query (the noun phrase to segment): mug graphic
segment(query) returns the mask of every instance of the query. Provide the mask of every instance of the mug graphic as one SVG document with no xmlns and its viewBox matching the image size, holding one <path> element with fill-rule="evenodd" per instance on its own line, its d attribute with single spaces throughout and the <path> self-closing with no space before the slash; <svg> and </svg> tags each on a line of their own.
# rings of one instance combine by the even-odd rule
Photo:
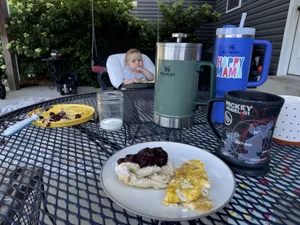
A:
<svg viewBox="0 0 300 225">
<path fill-rule="evenodd" d="M 242 79 L 243 77 L 243 71 L 245 59 L 247 57 L 241 56 L 243 57 L 237 56 L 233 56 L 235 55 L 239 55 L 240 51 L 240 50 L 235 51 L 235 45 L 237 44 L 228 44 L 227 48 L 228 50 L 226 51 L 222 50 L 221 52 L 224 54 L 229 54 L 232 56 L 226 56 L 218 55 L 216 60 L 217 74 L 217 78 L 225 78 L 225 79 L 229 78 L 238 79 Z M 244 74 L 248 72 L 244 71 Z M 248 63 L 246 60 L 246 64 Z"/>
<path fill-rule="evenodd" d="M 225 105 L 225 117 L 224 122 L 226 126 L 224 134 L 225 136 L 222 142 L 221 152 L 225 155 L 246 163 L 252 164 L 257 163 L 262 163 L 269 159 L 270 152 L 270 146 L 272 135 L 272 131 L 277 118 L 276 116 L 269 117 L 269 112 L 273 108 L 265 107 L 261 109 L 252 105 L 247 105 L 237 104 L 226 100 Z"/>
<path fill-rule="evenodd" d="M 175 76 L 175 73 L 173 72 L 171 72 L 171 67 L 173 66 L 166 66 L 166 64 L 163 68 L 163 71 L 161 71 L 160 70 L 159 75 L 164 76 Z"/>
<path fill-rule="evenodd" d="M 269 166 L 272 137 L 276 122 L 282 106 L 284 102 L 284 99 L 278 96 L 272 94 L 254 91 L 230 91 L 225 94 L 224 99 L 218 99 L 210 100 L 207 113 L 207 120 L 209 125 L 216 136 L 219 140 L 220 144 L 217 153 L 219 156 L 229 163 L 239 167 L 254 168 L 261 168 Z M 224 102 L 224 122 L 222 131 L 219 133 L 212 121 L 212 110 L 214 102 Z"/>
</svg>

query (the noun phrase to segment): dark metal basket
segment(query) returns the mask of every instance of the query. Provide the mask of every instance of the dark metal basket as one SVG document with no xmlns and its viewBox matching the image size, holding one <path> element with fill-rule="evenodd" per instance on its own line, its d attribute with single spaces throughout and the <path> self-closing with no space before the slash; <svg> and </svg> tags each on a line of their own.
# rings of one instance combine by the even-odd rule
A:
<svg viewBox="0 0 300 225">
<path fill-rule="evenodd" d="M 6 95 L 6 90 L 4 85 L 2 81 L 3 76 L 4 74 L 2 70 L 0 68 L 0 99 L 5 99 Z"/>
</svg>

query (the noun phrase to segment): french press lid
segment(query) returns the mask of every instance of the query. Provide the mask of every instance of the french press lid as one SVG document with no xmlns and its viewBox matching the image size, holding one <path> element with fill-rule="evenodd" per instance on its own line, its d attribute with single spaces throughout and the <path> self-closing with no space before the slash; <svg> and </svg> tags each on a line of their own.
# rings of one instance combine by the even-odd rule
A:
<svg viewBox="0 0 300 225">
<path fill-rule="evenodd" d="M 196 43 L 184 43 L 180 41 L 184 38 L 187 38 L 188 35 L 184 33 L 173 33 L 172 36 L 177 38 L 177 42 L 158 43 L 156 44 L 157 50 L 157 57 L 158 59 L 177 60 L 201 60 L 202 44 Z"/>
<path fill-rule="evenodd" d="M 176 37 L 177 39 L 177 43 L 181 42 L 182 38 L 187 38 L 187 34 L 183 33 L 172 33 L 172 37 Z"/>
<path fill-rule="evenodd" d="M 187 38 L 188 36 L 187 34 L 183 33 L 172 33 L 172 37 L 173 37 L 177 38 L 176 43 L 172 42 L 160 42 L 156 44 L 158 48 L 159 47 L 165 47 L 182 48 L 194 48 L 200 45 L 202 46 L 202 44 L 194 43 L 187 43 L 181 42 L 183 38 Z"/>
</svg>

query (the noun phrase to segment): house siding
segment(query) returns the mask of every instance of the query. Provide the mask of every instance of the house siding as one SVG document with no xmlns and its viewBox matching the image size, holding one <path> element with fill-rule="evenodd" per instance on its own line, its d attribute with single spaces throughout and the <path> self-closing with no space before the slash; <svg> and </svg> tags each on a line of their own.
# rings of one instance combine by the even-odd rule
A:
<svg viewBox="0 0 300 225">
<path fill-rule="evenodd" d="M 138 4 L 136 8 L 134 8 L 132 12 L 140 19 L 146 19 L 152 21 L 157 21 L 158 17 L 158 7 L 157 0 L 137 0 Z M 202 41 L 210 41 L 214 34 L 214 31 L 213 24 L 205 24 L 201 26 L 201 28 L 196 31 L 195 35 Z M 201 0 L 189 0 L 191 1 L 184 0 L 184 4 L 187 6 L 189 1 L 190 2 L 194 5 L 202 5 L 205 3 L 211 4 L 214 8 L 215 6 L 215 0 L 205 0 L 207 1 Z M 164 0 L 165 3 L 170 2 L 165 0 Z M 161 20 L 161 13 L 159 17 Z"/>
<path fill-rule="evenodd" d="M 284 33 L 289 6 L 290 0 L 242 0 L 242 4 L 241 8 L 235 10 L 228 13 L 226 13 L 226 6 L 227 0 L 216 0 L 215 7 L 216 10 L 222 13 L 221 17 L 217 23 L 215 23 L 215 29 L 227 24 L 232 24 L 238 26 L 240 21 L 241 16 L 243 12 L 247 12 L 247 16 L 245 24 L 246 27 L 252 27 L 256 28 L 256 32 L 255 37 L 257 39 L 267 40 L 271 42 L 273 47 L 272 56 L 269 74 L 272 75 L 276 75 Z M 263 56 L 264 48 L 254 46 L 253 56 Z M 260 62 L 261 64 L 264 58 L 260 57 Z"/>
</svg>

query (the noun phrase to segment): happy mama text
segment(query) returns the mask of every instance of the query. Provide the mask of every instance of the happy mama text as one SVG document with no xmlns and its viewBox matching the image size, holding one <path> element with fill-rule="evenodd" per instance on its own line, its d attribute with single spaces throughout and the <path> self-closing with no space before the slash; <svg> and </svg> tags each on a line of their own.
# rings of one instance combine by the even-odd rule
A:
<svg viewBox="0 0 300 225">
<path fill-rule="evenodd" d="M 242 71 L 245 58 L 246 57 L 232 57 L 222 56 L 218 56 L 217 63 L 217 77 L 226 78 L 233 78 L 238 79 L 242 78 Z"/>
</svg>

